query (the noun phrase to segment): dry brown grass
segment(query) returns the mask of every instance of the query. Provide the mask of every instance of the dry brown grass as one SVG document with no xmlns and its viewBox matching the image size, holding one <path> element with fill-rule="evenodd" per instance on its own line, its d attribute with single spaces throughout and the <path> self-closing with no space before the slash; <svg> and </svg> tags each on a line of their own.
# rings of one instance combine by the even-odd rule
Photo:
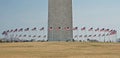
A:
<svg viewBox="0 0 120 58">
<path fill-rule="evenodd" d="M 33 42 L 31 43 L 0 43 L 0 58 L 120 58 L 120 43 L 88 43 L 72 42 Z"/>
</svg>

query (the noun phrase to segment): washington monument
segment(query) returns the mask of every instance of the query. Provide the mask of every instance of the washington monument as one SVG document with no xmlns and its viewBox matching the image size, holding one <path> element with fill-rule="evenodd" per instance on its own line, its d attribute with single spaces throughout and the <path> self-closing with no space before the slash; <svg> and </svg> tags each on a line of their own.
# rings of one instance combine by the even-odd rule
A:
<svg viewBox="0 0 120 58">
<path fill-rule="evenodd" d="M 70 42 L 73 38 L 73 31 L 72 30 L 68 30 L 68 29 L 72 29 L 73 25 L 72 27 L 72 0 L 48 0 L 48 6 L 49 4 L 48 9 L 48 28 L 51 30 L 48 30 L 48 41 L 69 41 L 70 39 Z"/>
</svg>

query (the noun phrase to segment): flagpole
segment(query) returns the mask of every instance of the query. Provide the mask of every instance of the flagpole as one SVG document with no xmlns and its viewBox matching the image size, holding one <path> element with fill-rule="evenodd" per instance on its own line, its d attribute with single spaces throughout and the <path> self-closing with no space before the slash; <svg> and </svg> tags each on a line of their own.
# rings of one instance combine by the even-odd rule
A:
<svg viewBox="0 0 120 58">
<path fill-rule="evenodd" d="M 93 34 L 92 38 L 94 41 L 94 31 L 92 29 L 92 36 Z"/>
<path fill-rule="evenodd" d="M 115 40 L 116 38 L 115 42 L 117 39 L 117 32 L 115 35 Z"/>
<path fill-rule="evenodd" d="M 106 42 L 105 30 L 104 33 L 104 42 Z"/>
<path fill-rule="evenodd" d="M 52 26 L 53 30 L 51 30 L 52 34 L 52 37 L 51 37 L 53 41 L 53 31 L 55 31 L 53 27 Z"/>
<path fill-rule="evenodd" d="M 118 36 L 117 32 L 119 31 L 116 31 L 115 38 L 116 39 L 115 42 L 117 39 L 117 34 Z"/>
<path fill-rule="evenodd" d="M 5 36 L 4 36 L 7 41 L 8 39 L 8 35 L 6 33 Z"/>
<path fill-rule="evenodd" d="M 119 34 L 116 34 L 116 41 L 117 39 L 118 36 L 117 35 Z"/>
<path fill-rule="evenodd" d="M 45 33 L 45 28 L 43 26 L 43 31 L 44 37 L 43 41 L 45 41 L 46 36 Z"/>
<path fill-rule="evenodd" d="M 106 42 L 105 37 L 104 35 L 104 42 Z"/>
<path fill-rule="evenodd" d="M 44 31 L 45 32 L 44 27 L 43 26 L 42 29 L 43 29 L 43 33 L 45 37 L 45 35 Z M 46 38 L 44 37 L 43 40 L 44 42 L 45 39 Z"/>
<path fill-rule="evenodd" d="M 79 42 L 79 37 L 78 39 L 79 34 L 78 27 L 77 30 L 77 39 Z"/>
<path fill-rule="evenodd" d="M 87 30 L 85 29 L 85 36 L 87 34 Z M 87 40 L 85 40 L 85 42 L 87 42 Z M 86 38 L 84 37 L 84 39 Z M 83 40 L 84 41 L 84 40 Z"/>
<path fill-rule="evenodd" d="M 111 42 L 110 35 L 108 35 L 109 42 Z"/>
</svg>

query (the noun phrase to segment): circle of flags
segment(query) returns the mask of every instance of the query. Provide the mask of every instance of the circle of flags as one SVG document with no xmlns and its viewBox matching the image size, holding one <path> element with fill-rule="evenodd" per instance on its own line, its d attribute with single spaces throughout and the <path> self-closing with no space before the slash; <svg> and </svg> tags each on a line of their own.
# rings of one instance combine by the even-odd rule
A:
<svg viewBox="0 0 120 58">
<path fill-rule="evenodd" d="M 52 28 L 54 27 L 50 27 L 49 26 L 48 31 L 53 31 L 54 30 L 59 31 L 60 30 L 69 31 L 73 30 L 72 31 L 82 32 L 78 34 L 73 36 L 73 38 L 85 38 L 98 37 L 110 36 L 118 34 L 117 33 L 117 31 L 113 29 L 103 28 L 95 28 L 91 27 L 91 28 L 82 27 L 80 28 L 76 27 L 72 28 L 68 27 L 60 27 Z M 47 35 L 34 35 L 20 34 L 16 34 L 20 32 L 21 32 L 25 33 L 23 32 L 32 31 L 38 31 L 39 32 L 40 31 L 44 31 L 45 29 L 45 27 L 40 27 L 42 28 L 33 27 L 35 28 L 19 28 L 8 30 L 2 32 L 2 35 L 7 36 L 11 36 L 9 34 L 13 33 L 11 34 L 13 34 L 12 37 L 19 38 L 23 37 L 32 38 L 47 38 Z M 82 34 L 86 32 L 94 32 L 91 34 L 86 34 L 88 33 L 84 34 Z"/>
</svg>

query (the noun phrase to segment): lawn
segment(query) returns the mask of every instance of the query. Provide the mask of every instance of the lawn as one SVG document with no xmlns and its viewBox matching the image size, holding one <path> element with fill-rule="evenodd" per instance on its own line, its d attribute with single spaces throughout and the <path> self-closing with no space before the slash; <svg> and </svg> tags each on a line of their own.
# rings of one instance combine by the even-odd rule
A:
<svg viewBox="0 0 120 58">
<path fill-rule="evenodd" d="M 86 42 L 88 43 L 84 42 L 27 42 L 25 43 L 0 43 L 0 58 L 120 58 L 120 43 L 92 43 Z"/>
</svg>

